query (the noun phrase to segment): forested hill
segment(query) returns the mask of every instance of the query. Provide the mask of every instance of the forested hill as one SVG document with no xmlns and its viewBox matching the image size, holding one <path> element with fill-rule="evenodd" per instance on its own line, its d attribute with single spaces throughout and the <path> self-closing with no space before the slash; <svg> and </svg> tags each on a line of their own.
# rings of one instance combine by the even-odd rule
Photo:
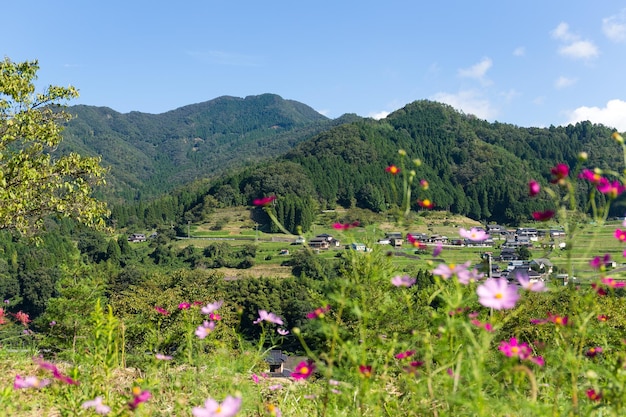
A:
<svg viewBox="0 0 626 417">
<path fill-rule="evenodd" d="M 357 115 L 346 115 L 338 119 L 330 120 L 304 104 L 271 94 L 240 98 L 224 96 L 210 101 L 187 106 L 161 114 L 149 114 L 137 112 L 122 114 L 109 108 L 79 105 L 70 107 L 68 111 L 75 116 L 64 131 L 63 151 L 76 151 L 84 155 L 102 155 L 102 165 L 111 168 L 107 178 L 108 186 L 102 191 L 106 199 L 130 201 L 142 197 L 156 197 L 194 179 L 214 176 L 227 170 L 281 155 L 300 142 L 336 125 L 359 119 Z"/>
<path fill-rule="evenodd" d="M 305 200 L 310 196 L 324 208 L 333 208 L 338 204 L 345 207 L 355 206 L 382 212 L 395 201 L 386 167 L 399 161 L 398 149 L 405 149 L 409 162 L 418 157 L 423 163 L 418 169 L 414 188 L 414 208 L 418 209 L 416 198 L 429 198 L 437 207 L 482 220 L 489 220 L 512 224 L 529 218 L 532 211 L 547 208 L 548 202 L 527 197 L 527 180 L 534 178 L 546 184 L 550 179 L 550 168 L 561 161 L 573 167 L 581 150 L 589 153 L 588 167 L 621 167 L 621 155 L 611 138 L 612 129 L 586 122 L 565 127 L 525 128 L 499 123 L 490 123 L 458 112 L 449 106 L 429 101 L 417 101 L 406 106 L 380 121 L 368 119 L 342 125 L 321 133 L 310 140 L 301 143 L 271 165 L 265 165 L 217 180 L 209 192 L 221 205 L 250 204 L 253 198 L 269 194 Z M 428 191 L 419 190 L 417 182 L 423 178 L 431 183 Z M 297 199 L 296 204 L 294 217 L 299 216 Z"/>
</svg>

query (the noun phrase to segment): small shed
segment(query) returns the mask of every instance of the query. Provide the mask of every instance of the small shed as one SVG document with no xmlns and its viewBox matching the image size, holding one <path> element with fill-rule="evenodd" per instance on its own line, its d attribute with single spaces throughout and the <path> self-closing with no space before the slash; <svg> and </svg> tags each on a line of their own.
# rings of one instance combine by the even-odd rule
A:
<svg viewBox="0 0 626 417">
<path fill-rule="evenodd" d="M 281 350 L 273 349 L 268 352 L 268 355 L 265 360 L 269 367 L 269 375 L 274 377 L 279 376 L 285 376 L 284 364 L 288 357 L 287 355 L 283 354 Z"/>
</svg>

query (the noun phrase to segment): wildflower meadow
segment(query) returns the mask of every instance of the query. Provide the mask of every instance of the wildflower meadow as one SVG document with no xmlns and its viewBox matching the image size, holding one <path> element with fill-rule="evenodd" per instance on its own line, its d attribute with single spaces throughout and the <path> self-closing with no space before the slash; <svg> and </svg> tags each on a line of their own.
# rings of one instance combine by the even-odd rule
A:
<svg viewBox="0 0 626 417">
<path fill-rule="evenodd" d="M 103 278 L 84 270 L 69 271 L 65 286 L 36 324 L 25 311 L 15 311 L 16 300 L 6 300 L 0 311 L 0 415 L 16 416 L 428 416 L 622 416 L 626 405 L 626 326 L 625 281 L 619 274 L 611 276 L 606 267 L 610 257 L 601 245 L 593 247 L 587 237 L 607 222 L 610 205 L 626 190 L 623 166 L 609 172 L 586 166 L 587 154 L 581 153 L 575 167 L 556 161 L 547 181 L 528 177 L 528 198 L 548 198 L 552 208 L 534 212 L 529 221 L 562 226 L 565 233 L 564 255 L 557 259 L 568 280 L 537 280 L 522 272 L 505 278 L 492 276 L 483 259 L 476 256 L 463 262 L 448 262 L 452 249 L 440 243 L 425 244 L 408 234 L 413 210 L 427 211 L 438 208 L 428 178 L 417 178 L 414 168 L 422 164 L 399 149 L 397 162 L 378 168 L 388 176 L 390 189 L 399 203 L 388 212 L 409 243 L 429 264 L 426 273 L 407 273 L 394 262 L 394 252 L 368 241 L 369 250 L 347 250 L 337 276 L 325 277 L 323 269 L 315 283 L 302 274 L 316 307 L 301 313 L 295 304 L 286 309 L 259 308 L 251 321 L 236 302 L 227 300 L 207 275 L 194 280 L 182 273 L 168 278 L 179 283 L 180 293 L 166 290 L 151 295 L 157 303 L 137 302 L 148 298 L 100 297 Z M 362 225 L 352 219 L 331 225 L 344 242 L 357 243 Z M 295 238 L 277 219 L 272 206 L 280 197 L 269 195 L 252 202 L 265 212 L 281 233 Z M 458 227 L 458 237 L 479 244 L 491 238 L 483 227 Z M 573 251 L 583 247 L 588 272 L 584 279 L 574 280 Z M 612 239 L 626 251 L 626 223 L 615 228 Z M 614 133 L 615 146 L 626 154 L 623 136 Z M 285 370 L 270 369 L 269 358 L 277 358 Z M 302 252 L 316 257 L 314 249 L 304 244 Z M 149 289 L 127 286 L 138 294 Z M 247 319 L 255 334 L 241 324 Z"/>
</svg>

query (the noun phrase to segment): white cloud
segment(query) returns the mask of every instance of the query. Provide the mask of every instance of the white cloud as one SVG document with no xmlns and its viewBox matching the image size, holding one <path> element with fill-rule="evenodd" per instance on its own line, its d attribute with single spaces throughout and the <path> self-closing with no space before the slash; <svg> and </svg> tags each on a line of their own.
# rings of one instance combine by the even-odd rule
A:
<svg viewBox="0 0 626 417">
<path fill-rule="evenodd" d="M 381 111 L 379 112 L 374 112 L 370 113 L 367 117 L 374 118 L 372 119 L 378 120 L 386 118 L 390 113 L 390 112 L 385 111 Z"/>
<path fill-rule="evenodd" d="M 447 104 L 467 114 L 472 114 L 478 117 L 478 118 L 492 120 L 498 112 L 493 108 L 488 99 L 484 98 L 481 93 L 475 90 L 464 90 L 455 94 L 442 92 L 434 94 L 430 99 Z"/>
<path fill-rule="evenodd" d="M 602 29 L 605 35 L 611 40 L 615 42 L 622 42 L 626 41 L 626 9 L 622 9 L 620 13 L 616 15 L 611 16 L 602 20 Z"/>
<path fill-rule="evenodd" d="M 551 32 L 552 37 L 562 42 L 563 44 L 559 49 L 559 54 L 575 59 L 589 59 L 597 57 L 599 54 L 599 50 L 595 44 L 591 41 L 582 39 L 579 35 L 571 32 L 567 23 L 562 22 Z"/>
<path fill-rule="evenodd" d="M 575 84 L 578 80 L 575 78 L 569 78 L 564 76 L 560 76 L 555 82 L 554 84 L 555 88 L 560 89 L 568 87 Z"/>
<path fill-rule="evenodd" d="M 458 71 L 459 76 L 467 78 L 471 78 L 480 80 L 485 82 L 484 78 L 487 72 L 491 67 L 493 63 L 490 58 L 483 58 L 480 62 L 468 68 L 460 69 Z"/>
<path fill-rule="evenodd" d="M 576 59 L 580 58 L 583 59 L 594 58 L 599 55 L 599 50 L 592 42 L 588 41 L 577 41 L 567 45 L 559 48 L 559 53 L 566 56 Z"/>
<path fill-rule="evenodd" d="M 576 109 L 570 113 L 568 123 L 574 124 L 583 121 L 590 121 L 593 123 L 597 123 L 614 128 L 622 132 L 626 132 L 626 101 L 614 99 L 607 102 L 606 106 L 604 108 L 583 106 Z"/>
<path fill-rule="evenodd" d="M 518 47 L 513 51 L 513 55 L 516 56 L 525 56 L 525 52 L 526 53 L 525 47 Z"/>
</svg>

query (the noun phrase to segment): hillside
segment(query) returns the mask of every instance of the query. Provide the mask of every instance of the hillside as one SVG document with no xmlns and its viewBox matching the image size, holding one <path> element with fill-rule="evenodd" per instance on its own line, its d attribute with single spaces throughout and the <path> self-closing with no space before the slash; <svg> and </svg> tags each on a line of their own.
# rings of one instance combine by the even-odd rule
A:
<svg viewBox="0 0 626 417">
<path fill-rule="evenodd" d="M 196 179 L 214 176 L 233 168 L 279 156 L 300 142 L 332 126 L 357 119 L 353 114 L 332 121 L 301 103 L 270 94 L 241 98 L 224 96 L 210 101 L 191 105 L 157 115 L 137 112 L 122 114 L 105 107 L 83 106 L 71 106 L 68 111 L 76 117 L 66 127 L 62 151 L 76 151 L 85 155 L 101 155 L 103 165 L 109 168 L 108 185 L 102 192 L 106 199 L 127 201 L 140 198 L 155 197 Z"/>
</svg>

